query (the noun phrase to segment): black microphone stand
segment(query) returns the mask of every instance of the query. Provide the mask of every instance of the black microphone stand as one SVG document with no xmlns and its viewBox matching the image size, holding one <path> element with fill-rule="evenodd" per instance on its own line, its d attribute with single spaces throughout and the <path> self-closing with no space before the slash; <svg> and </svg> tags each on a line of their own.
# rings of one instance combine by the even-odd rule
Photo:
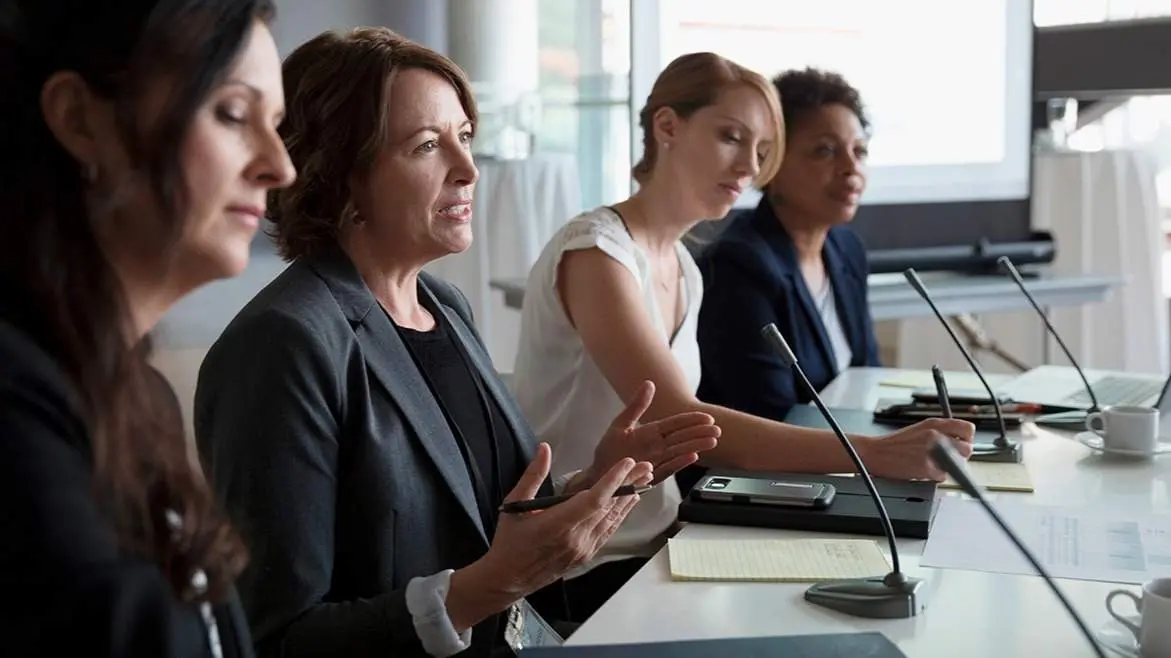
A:
<svg viewBox="0 0 1171 658">
<path fill-rule="evenodd" d="M 996 262 L 1009 274 L 1035 311 L 1040 317 L 1047 331 L 1054 339 L 1079 376 L 1091 402 L 1091 405 L 1087 413 L 1101 412 L 1101 407 L 1092 386 L 1081 367 L 1045 313 L 1028 290 L 1019 271 L 1008 257 L 1002 256 Z"/>
<path fill-rule="evenodd" d="M 1085 622 L 1036 556 L 1010 527 L 1005 520 L 995 509 L 983 494 L 982 488 L 976 484 L 962 459 L 946 439 L 936 440 L 930 452 L 933 462 L 950 476 L 963 490 L 981 505 L 1000 529 L 1026 558 L 1034 569 L 1042 578 L 1076 624 L 1099 658 L 1105 658 L 1105 653 Z"/>
<path fill-rule="evenodd" d="M 889 544 L 893 571 L 882 577 L 857 578 L 816 583 L 805 592 L 805 601 L 857 617 L 899 619 L 915 616 L 923 606 L 919 591 L 924 582 L 920 578 L 909 577 L 901 571 L 895 533 L 888 513 L 868 470 L 832 414 L 821 399 L 817 391 L 798 364 L 796 357 L 775 325 L 771 323 L 762 328 L 761 333 L 810 394 L 812 399 L 853 462 L 876 506 L 883 529 Z"/>
<path fill-rule="evenodd" d="M 1024 459 L 1021 444 L 1007 440 L 1007 430 L 999 398 L 988 382 L 978 365 L 936 305 L 914 268 L 910 268 L 904 271 L 905 278 L 912 287 L 928 305 L 985 389 L 989 396 L 998 422 L 999 435 L 992 444 L 974 444 L 971 460 L 1004 463 L 1019 463 Z"/>
</svg>

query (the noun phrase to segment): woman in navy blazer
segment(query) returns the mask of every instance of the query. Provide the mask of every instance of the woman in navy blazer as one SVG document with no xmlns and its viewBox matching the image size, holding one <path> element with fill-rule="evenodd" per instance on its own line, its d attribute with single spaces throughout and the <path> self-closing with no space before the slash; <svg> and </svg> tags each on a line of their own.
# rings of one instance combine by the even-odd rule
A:
<svg viewBox="0 0 1171 658">
<path fill-rule="evenodd" d="M 867 295 L 868 263 L 864 243 L 846 224 L 854 217 L 866 182 L 865 169 L 869 126 L 858 92 L 837 74 L 810 69 L 785 72 L 773 80 L 781 96 L 787 135 L 786 159 L 756 208 L 737 217 L 701 255 L 699 262 L 706 286 L 698 327 L 703 375 L 698 395 L 706 401 L 781 420 L 794 405 L 811 401 L 807 391 L 797 385 L 793 374 L 759 337 L 761 327 L 774 322 L 789 343 L 814 386 L 821 389 L 847 367 L 880 366 Z"/>
</svg>

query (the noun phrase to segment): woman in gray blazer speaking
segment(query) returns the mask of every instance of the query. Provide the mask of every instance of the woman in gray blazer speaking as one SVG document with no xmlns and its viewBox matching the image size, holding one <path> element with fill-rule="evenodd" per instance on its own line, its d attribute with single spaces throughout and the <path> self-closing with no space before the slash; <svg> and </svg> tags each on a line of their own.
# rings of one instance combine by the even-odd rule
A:
<svg viewBox="0 0 1171 658">
<path fill-rule="evenodd" d="M 326 33 L 299 47 L 283 65 L 289 110 L 280 131 L 300 176 L 296 185 L 273 197 L 275 238 L 290 266 L 241 311 L 210 351 L 201 368 L 196 397 L 195 429 L 214 487 L 242 527 L 253 558 L 239 585 L 261 656 L 490 656 L 516 646 L 509 625 L 568 619 L 560 576 L 593 556 L 637 502 L 638 495 L 613 495 L 622 484 L 647 484 L 669 476 L 715 444 L 719 431 L 708 414 L 686 413 L 644 425 L 637 422 L 654 394 L 648 382 L 609 428 L 591 466 L 558 482 L 549 482 L 550 449 L 539 444 L 498 376 L 474 327 L 467 302 L 455 287 L 420 272 L 431 261 L 470 247 L 471 206 L 477 173 L 469 147 L 477 124 L 476 106 L 463 73 L 449 59 L 384 29 L 360 29 L 344 34 Z M 535 513 L 499 513 L 501 503 L 556 493 L 576 494 L 566 503 Z"/>
</svg>

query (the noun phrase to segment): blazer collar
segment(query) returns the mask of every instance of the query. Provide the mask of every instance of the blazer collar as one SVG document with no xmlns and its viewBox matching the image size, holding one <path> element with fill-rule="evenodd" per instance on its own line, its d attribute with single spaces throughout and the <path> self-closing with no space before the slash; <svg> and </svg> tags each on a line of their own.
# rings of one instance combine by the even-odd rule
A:
<svg viewBox="0 0 1171 658">
<path fill-rule="evenodd" d="M 516 446 L 524 464 L 528 464 L 534 457 L 534 441 L 529 440 L 531 431 L 521 411 L 499 377 L 489 355 L 482 346 L 474 331 L 455 310 L 440 302 L 425 282 L 421 286 L 424 292 L 442 312 L 448 323 L 454 330 L 487 390 L 502 412 L 512 432 Z"/>
<path fill-rule="evenodd" d="M 762 198 L 754 212 L 752 219 L 753 226 L 777 256 L 783 266 L 782 270 L 797 298 L 802 310 L 806 314 L 808 326 L 813 327 L 819 350 L 827 363 L 835 363 L 830 340 L 817 306 L 801 272 L 795 247 L 790 237 L 783 227 L 766 195 Z M 858 322 L 854 293 L 857 287 L 852 280 L 846 261 L 834 241 L 828 236 L 821 251 L 827 275 L 833 288 L 834 301 L 849 343 L 854 346 L 860 330 L 852 325 Z"/>
<path fill-rule="evenodd" d="M 854 355 L 854 362 L 861 356 L 865 356 L 859 352 L 865 349 L 864 325 L 869 313 L 866 291 L 868 284 L 866 273 L 859 274 L 852 269 L 833 236 L 838 229 L 832 229 L 823 248 L 823 259 L 833 287 L 838 316 Z"/>
<path fill-rule="evenodd" d="M 487 544 L 487 537 L 476 500 L 475 489 L 459 446 L 443 412 L 389 317 L 380 307 L 348 257 L 340 249 L 313 256 L 309 264 L 327 284 L 352 325 L 369 370 L 394 400 L 400 412 L 467 516 Z"/>
<path fill-rule="evenodd" d="M 338 247 L 332 247 L 306 258 L 308 264 L 327 285 L 348 320 L 352 323 L 360 323 L 378 306 L 376 301 L 348 255 Z"/>
</svg>

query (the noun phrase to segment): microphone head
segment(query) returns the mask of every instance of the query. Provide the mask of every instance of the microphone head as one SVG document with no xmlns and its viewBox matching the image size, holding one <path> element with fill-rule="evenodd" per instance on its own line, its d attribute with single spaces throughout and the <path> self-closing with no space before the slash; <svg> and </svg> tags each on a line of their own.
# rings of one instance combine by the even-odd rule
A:
<svg viewBox="0 0 1171 658">
<path fill-rule="evenodd" d="M 904 271 L 904 277 L 921 297 L 928 297 L 928 294 L 922 281 L 914 268 L 909 268 Z"/>
<path fill-rule="evenodd" d="M 779 330 L 774 323 L 770 323 L 761 329 L 761 333 L 763 337 L 784 362 L 787 367 L 794 367 L 797 363 L 797 359 Z"/>
</svg>

